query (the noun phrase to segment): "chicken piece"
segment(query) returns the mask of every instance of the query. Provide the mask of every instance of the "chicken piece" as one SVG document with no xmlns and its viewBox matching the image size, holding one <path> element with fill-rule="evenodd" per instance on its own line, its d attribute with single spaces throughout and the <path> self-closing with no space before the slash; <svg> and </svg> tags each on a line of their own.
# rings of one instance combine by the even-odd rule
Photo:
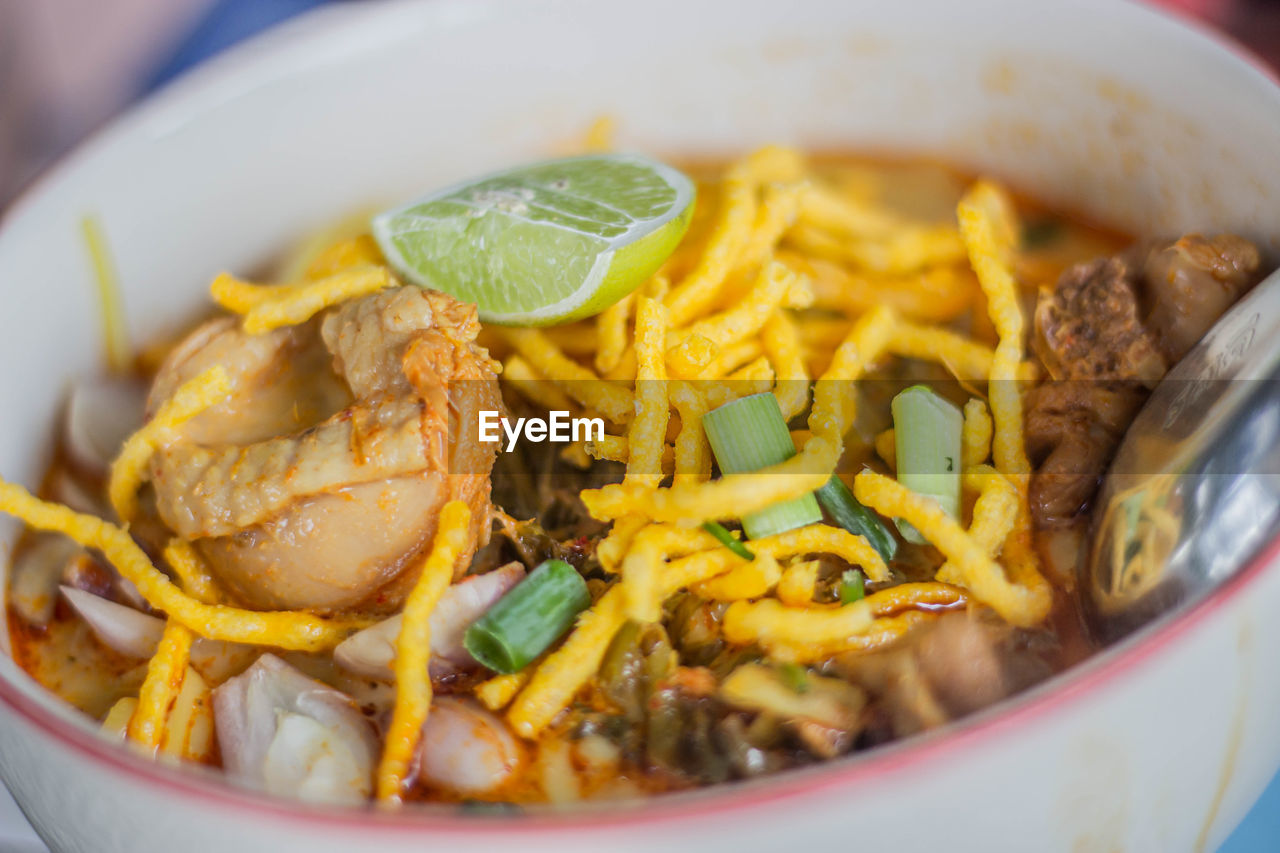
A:
<svg viewBox="0 0 1280 853">
<path fill-rule="evenodd" d="M 153 413 L 181 384 L 217 363 L 225 367 L 234 388 L 231 397 L 189 421 L 150 461 L 158 514 L 168 527 L 194 542 L 220 582 L 241 602 L 250 607 L 333 611 L 354 607 L 386 613 L 397 609 L 415 579 L 419 558 L 434 536 L 439 509 L 450 499 L 463 499 L 472 509 L 471 541 L 460 567 L 489 534 L 489 476 L 497 445 L 477 441 L 478 411 L 502 409 L 495 374 L 486 352 L 474 342 L 479 329 L 475 309 L 441 293 L 403 286 L 349 301 L 306 323 L 248 336 L 233 317 L 215 320 L 198 328 L 167 358 L 154 383 L 147 408 Z"/>
</svg>

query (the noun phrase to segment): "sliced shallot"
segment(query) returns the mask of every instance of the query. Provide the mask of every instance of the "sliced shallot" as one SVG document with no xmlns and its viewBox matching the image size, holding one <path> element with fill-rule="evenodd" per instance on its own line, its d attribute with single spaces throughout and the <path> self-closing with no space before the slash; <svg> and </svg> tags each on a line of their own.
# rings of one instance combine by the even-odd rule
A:
<svg viewBox="0 0 1280 853">
<path fill-rule="evenodd" d="M 463 646 L 463 635 L 469 626 L 524 577 L 525 571 L 520 563 L 514 562 L 487 573 L 466 578 L 448 588 L 430 617 L 431 671 L 434 676 L 441 677 L 456 669 L 475 665 L 475 661 Z M 392 665 L 401 624 L 401 615 L 396 615 L 357 633 L 338 645 L 334 652 L 335 660 L 348 671 L 370 677 L 389 680 L 393 678 Z"/>
<path fill-rule="evenodd" d="M 68 561 L 79 547 L 68 538 L 53 534 L 43 534 L 33 545 L 22 552 L 10 567 L 11 577 L 9 601 L 21 617 L 29 624 L 40 627 L 46 626 L 54 612 L 58 588 Z"/>
<path fill-rule="evenodd" d="M 225 771 L 235 779 L 274 794 L 316 802 L 355 803 L 366 801 L 372 791 L 372 776 L 379 749 L 372 727 L 345 693 L 309 678 L 274 655 L 264 653 L 246 672 L 224 683 L 212 693 L 217 736 Z"/>
<path fill-rule="evenodd" d="M 145 384 L 135 380 L 119 378 L 98 378 L 74 382 L 69 394 L 64 429 L 65 447 L 71 460 L 90 474 L 105 475 L 126 439 L 143 424 L 147 391 Z"/>
<path fill-rule="evenodd" d="M 128 606 L 113 602 L 83 590 L 63 585 L 61 589 L 62 594 L 102 643 L 122 654 L 139 658 L 148 658 L 153 654 L 164 629 L 164 620 L 138 611 Z"/>
<path fill-rule="evenodd" d="M 426 782 L 462 793 L 479 793 L 492 790 L 507 781 L 519 768 L 524 759 L 524 753 L 512 732 L 502 720 L 472 702 L 451 698 L 441 698 L 436 700 L 423 728 L 419 752 L 419 776 Z"/>
</svg>

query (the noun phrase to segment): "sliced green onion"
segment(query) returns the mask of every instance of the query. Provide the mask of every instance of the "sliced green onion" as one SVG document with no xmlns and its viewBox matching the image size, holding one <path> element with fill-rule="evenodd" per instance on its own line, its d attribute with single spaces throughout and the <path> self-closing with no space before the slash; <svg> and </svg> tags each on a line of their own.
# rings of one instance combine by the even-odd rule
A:
<svg viewBox="0 0 1280 853">
<path fill-rule="evenodd" d="M 897 476 L 900 483 L 917 494 L 934 499 L 952 518 L 958 518 L 960 513 L 961 473 L 961 453 L 963 418 L 961 410 L 926 386 L 917 385 L 900 392 L 893 400 L 891 406 L 894 425 Z M 898 527 L 904 538 L 917 544 L 924 544 L 925 539 L 908 524 L 899 520 Z"/>
<path fill-rule="evenodd" d="M 832 475 L 831 479 L 816 492 L 819 501 L 837 525 L 856 535 L 862 535 L 886 562 L 893 560 L 899 544 L 886 524 L 873 512 L 858 502 L 845 483 L 837 475 Z"/>
<path fill-rule="evenodd" d="M 865 584 L 863 575 L 858 569 L 851 569 L 843 572 L 838 589 L 839 600 L 843 604 L 850 604 L 865 598 Z"/>
<path fill-rule="evenodd" d="M 782 682 L 795 693 L 802 694 L 807 693 L 810 687 L 807 669 L 793 663 L 784 663 L 778 669 L 778 674 Z"/>
<path fill-rule="evenodd" d="M 755 560 L 755 555 L 725 527 L 714 521 L 707 521 L 701 527 L 712 535 L 736 555 L 746 560 Z"/>
<path fill-rule="evenodd" d="M 577 615 L 591 604 L 591 599 L 585 580 L 574 568 L 564 561 L 554 559 L 543 562 L 468 628 L 464 636 L 464 647 L 483 665 L 502 674 L 517 673 L 536 658 L 569 629 Z"/>
<path fill-rule="evenodd" d="M 1038 219 L 1026 223 L 1023 227 L 1021 235 L 1021 248 L 1032 250 L 1042 248 L 1056 241 L 1063 233 L 1064 229 L 1062 223 L 1053 219 Z"/>
<path fill-rule="evenodd" d="M 796 454 L 794 443 L 773 393 L 766 392 L 741 398 L 719 407 L 703 415 L 702 424 L 722 473 L 728 474 L 753 472 L 785 461 Z M 822 514 L 814 494 L 775 504 L 741 518 L 742 526 L 748 539 L 758 539 L 821 521 Z"/>
</svg>

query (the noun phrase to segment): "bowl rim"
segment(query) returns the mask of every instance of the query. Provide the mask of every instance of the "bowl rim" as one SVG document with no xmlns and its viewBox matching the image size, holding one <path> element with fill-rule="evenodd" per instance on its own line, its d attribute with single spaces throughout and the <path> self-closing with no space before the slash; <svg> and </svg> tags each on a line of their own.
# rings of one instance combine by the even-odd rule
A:
<svg viewBox="0 0 1280 853">
<path fill-rule="evenodd" d="M 63 745 L 110 771 L 120 772 L 162 794 L 179 794 L 200 805 L 247 811 L 278 821 L 400 835 L 424 831 L 461 835 L 584 832 L 607 827 L 669 823 L 777 805 L 796 798 L 868 783 L 934 761 L 995 736 L 1057 714 L 1065 714 L 1106 686 L 1116 682 L 1244 596 L 1263 572 L 1280 570 L 1280 536 L 1272 541 L 1220 590 L 1192 607 L 1163 619 L 1029 691 L 936 730 L 839 760 L 751 780 L 641 800 L 588 803 L 576 811 L 540 811 L 516 815 L 460 814 L 454 806 L 417 808 L 393 813 L 376 811 L 372 806 L 324 808 L 266 795 L 225 782 L 208 770 L 159 763 L 107 739 L 69 715 L 49 714 L 42 701 L 57 702 L 51 695 L 35 698 L 0 673 L 0 702 Z"/>
<path fill-rule="evenodd" d="M 196 805 L 250 812 L 279 823 L 348 829 L 394 837 L 425 832 L 476 837 L 486 834 L 587 832 L 610 827 L 675 822 L 759 808 L 826 791 L 858 785 L 941 758 L 1002 732 L 1065 712 L 1168 648 L 1242 596 L 1269 569 L 1280 572 L 1280 539 L 1270 541 L 1222 587 L 1201 600 L 1168 615 L 1029 690 L 938 729 L 840 759 L 755 779 L 639 800 L 586 803 L 574 810 L 541 810 L 517 815 L 461 814 L 449 805 L 383 813 L 370 806 L 331 808 L 287 800 L 228 783 L 211 770 L 161 763 L 105 738 L 15 664 L 16 680 L 0 667 L 0 705 L 105 771 L 122 773 L 159 795 L 180 795 Z M 233 73 L 242 58 L 322 41 L 356 16 L 376 14 L 373 8 L 339 5 L 317 7 L 232 47 L 178 77 L 104 125 L 34 178 L 0 213 L 0 235 L 54 185 L 67 177 L 82 160 L 90 160 L 117 136 L 130 132 L 171 101 L 180 103 Z M 1178 6 L 1156 7 L 1153 0 L 1125 0 L 1140 14 L 1178 26 L 1184 36 L 1209 42 L 1280 92 L 1280 73 L 1230 35 L 1217 30 Z M 421 5 L 449 5 L 449 0 L 392 0 L 376 7 L 379 11 Z"/>
</svg>

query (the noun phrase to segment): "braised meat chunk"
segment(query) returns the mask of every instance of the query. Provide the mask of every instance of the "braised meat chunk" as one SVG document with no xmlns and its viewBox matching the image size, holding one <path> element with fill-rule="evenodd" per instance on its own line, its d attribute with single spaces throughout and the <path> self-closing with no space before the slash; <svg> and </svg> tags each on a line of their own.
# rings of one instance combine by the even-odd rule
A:
<svg viewBox="0 0 1280 853">
<path fill-rule="evenodd" d="M 1154 337 L 1144 324 L 1141 303 L 1141 285 L 1135 265 L 1124 257 L 1112 257 L 1076 265 L 1064 273 L 1051 293 L 1042 295 L 1035 314 L 1035 350 L 1055 380 L 1138 380 L 1152 385 L 1165 373 L 1167 366 L 1157 347 Z"/>
<path fill-rule="evenodd" d="M 1034 349 L 1052 379 L 1027 394 L 1025 428 L 1028 453 L 1036 468 L 1030 488 L 1032 512 L 1041 527 L 1072 523 L 1084 513 L 1126 428 L 1143 403 L 1150 389 L 1259 278 L 1260 255 L 1254 244 L 1230 234 L 1207 237 L 1195 234 L 1139 247 L 1117 256 L 1078 264 L 1064 272 L 1054 288 L 1041 293 L 1035 314 Z"/>
<path fill-rule="evenodd" d="M 1150 249 L 1143 265 L 1143 276 L 1150 302 L 1149 327 L 1166 359 L 1172 364 L 1181 358 L 1209 329 L 1224 312 L 1259 280 L 1260 256 L 1256 246 L 1243 238 L 1228 233 L 1209 237 L 1192 234 L 1171 243 L 1158 244 Z"/>
</svg>

